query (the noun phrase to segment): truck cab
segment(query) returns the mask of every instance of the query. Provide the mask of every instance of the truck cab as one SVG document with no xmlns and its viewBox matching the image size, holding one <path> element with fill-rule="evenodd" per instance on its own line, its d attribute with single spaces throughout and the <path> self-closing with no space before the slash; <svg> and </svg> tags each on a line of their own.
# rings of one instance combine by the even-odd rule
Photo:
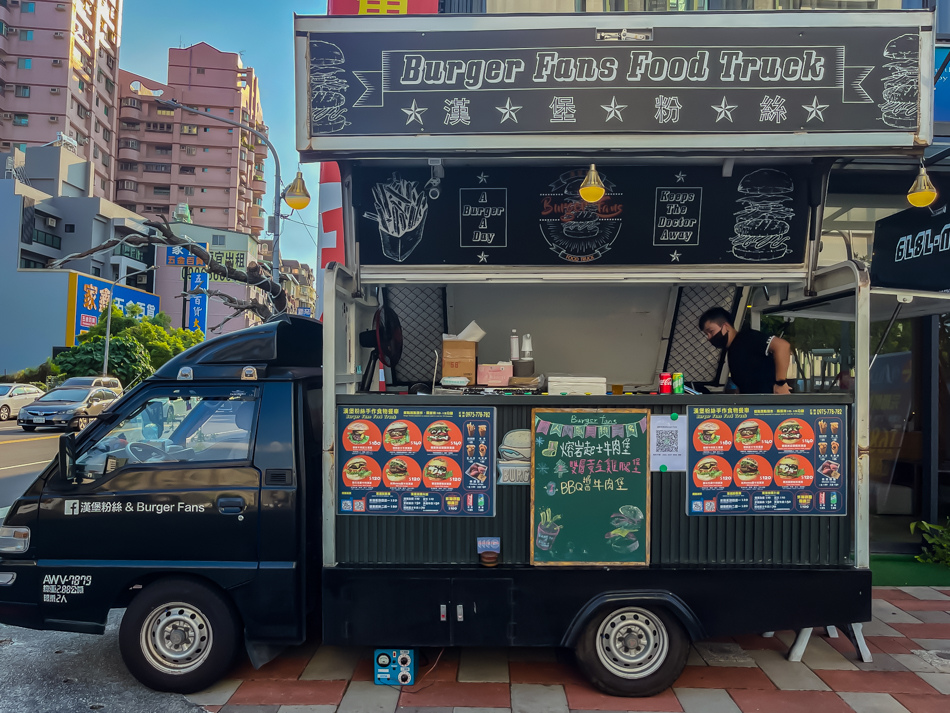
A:
<svg viewBox="0 0 950 713">
<path fill-rule="evenodd" d="M 308 548 L 320 548 L 320 530 L 307 531 L 301 511 L 308 496 L 319 501 L 320 478 L 314 478 L 312 494 L 306 485 L 307 460 L 319 474 L 322 330 L 320 324 L 304 318 L 284 318 L 203 343 L 170 361 L 81 433 L 64 435 L 58 456 L 10 509 L 0 536 L 0 621 L 25 627 L 102 634 L 110 608 L 128 607 L 119 632 L 122 655 L 133 674 L 152 688 L 185 692 L 203 689 L 226 671 L 243 639 L 257 664 L 263 663 L 267 647 L 303 641 L 307 592 L 304 563 Z"/>
</svg>

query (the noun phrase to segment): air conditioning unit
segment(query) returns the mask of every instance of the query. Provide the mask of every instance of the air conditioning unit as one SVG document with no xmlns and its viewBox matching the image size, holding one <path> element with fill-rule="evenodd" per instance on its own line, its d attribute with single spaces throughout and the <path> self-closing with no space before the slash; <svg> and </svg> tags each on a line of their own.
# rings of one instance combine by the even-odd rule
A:
<svg viewBox="0 0 950 713">
<path fill-rule="evenodd" d="M 62 66 L 63 60 L 61 59 L 53 59 L 52 62 L 52 66 Z"/>
<path fill-rule="evenodd" d="M 54 32 L 54 38 L 58 39 L 62 39 L 65 37 L 65 33 L 60 31 L 56 31 L 58 32 Z"/>
<path fill-rule="evenodd" d="M 58 122 L 58 116 L 52 115 L 50 115 L 48 119 L 50 123 Z"/>
<path fill-rule="evenodd" d="M 1 115 L 3 119 L 8 120 L 12 120 L 13 118 L 13 114 L 11 113 L 4 113 Z"/>
<path fill-rule="evenodd" d="M 48 227 L 55 228 L 57 224 L 57 219 L 54 217 L 47 217 L 46 220 L 46 224 Z"/>
<path fill-rule="evenodd" d="M 60 3 L 56 5 L 56 10 L 58 11 L 65 12 L 67 8 L 66 4 L 65 4 Z"/>
<path fill-rule="evenodd" d="M 0 149 L 10 149 L 11 147 L 11 142 L 7 141 L 2 141 L 4 142 L 0 142 Z"/>
<path fill-rule="evenodd" d="M 50 89 L 50 93 L 53 94 L 60 94 L 61 91 L 59 87 L 51 87 Z"/>
<path fill-rule="evenodd" d="M 8 25 L 7 30 L 7 34 L 16 34 L 19 32 L 18 28 L 10 27 Z"/>
</svg>

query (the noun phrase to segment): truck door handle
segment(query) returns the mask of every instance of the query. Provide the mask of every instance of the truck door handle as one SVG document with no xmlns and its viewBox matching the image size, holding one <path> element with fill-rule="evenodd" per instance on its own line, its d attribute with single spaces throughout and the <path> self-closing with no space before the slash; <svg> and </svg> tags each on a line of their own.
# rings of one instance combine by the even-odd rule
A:
<svg viewBox="0 0 950 713">
<path fill-rule="evenodd" d="M 239 497 L 219 497 L 217 500 L 217 506 L 219 511 L 223 514 L 239 514 L 244 511 L 246 504 L 243 498 Z"/>
</svg>

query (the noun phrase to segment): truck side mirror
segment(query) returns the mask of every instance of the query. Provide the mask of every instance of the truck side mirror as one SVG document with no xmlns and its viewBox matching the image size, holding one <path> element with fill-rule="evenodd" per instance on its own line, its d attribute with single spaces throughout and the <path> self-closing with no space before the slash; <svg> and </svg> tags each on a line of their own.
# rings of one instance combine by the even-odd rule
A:
<svg viewBox="0 0 950 713">
<path fill-rule="evenodd" d="M 59 451 L 58 455 L 59 467 L 61 478 L 67 481 L 72 481 L 75 462 L 75 433 L 65 433 L 60 436 L 59 443 Z"/>
</svg>

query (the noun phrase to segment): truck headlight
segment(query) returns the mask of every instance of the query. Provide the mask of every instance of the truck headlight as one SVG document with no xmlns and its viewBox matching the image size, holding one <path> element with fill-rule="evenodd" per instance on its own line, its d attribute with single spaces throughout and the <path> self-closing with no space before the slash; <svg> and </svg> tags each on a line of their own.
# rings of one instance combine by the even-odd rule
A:
<svg viewBox="0 0 950 713">
<path fill-rule="evenodd" d="M 0 552 L 9 552 L 20 553 L 28 550 L 30 542 L 30 528 L 26 527 L 0 527 Z"/>
</svg>

